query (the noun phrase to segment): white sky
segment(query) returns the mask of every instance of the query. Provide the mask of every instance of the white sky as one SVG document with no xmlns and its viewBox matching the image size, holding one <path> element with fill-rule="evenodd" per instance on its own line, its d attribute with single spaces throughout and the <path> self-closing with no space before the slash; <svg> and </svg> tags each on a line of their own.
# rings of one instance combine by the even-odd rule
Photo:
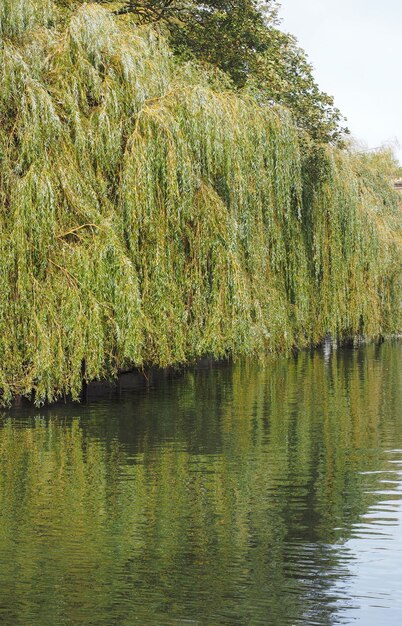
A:
<svg viewBox="0 0 402 626">
<path fill-rule="evenodd" d="M 335 98 L 335 104 L 347 118 L 347 125 L 355 138 L 373 148 L 384 144 L 400 142 L 395 151 L 402 164 L 402 0 L 291 0 L 281 0 L 282 29 L 296 36 L 302 48 L 306 51 L 315 70 L 314 75 L 321 88 Z"/>
</svg>

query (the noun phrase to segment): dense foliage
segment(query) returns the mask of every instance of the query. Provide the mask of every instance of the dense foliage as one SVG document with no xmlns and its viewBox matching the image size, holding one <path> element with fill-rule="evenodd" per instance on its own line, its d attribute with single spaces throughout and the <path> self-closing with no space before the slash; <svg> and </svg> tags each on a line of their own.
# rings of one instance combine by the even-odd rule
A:
<svg viewBox="0 0 402 626">
<path fill-rule="evenodd" d="M 178 65 L 161 39 L 150 30 L 135 28 L 96 4 L 82 6 L 60 25 L 58 12 L 49 0 L 19 3 L 1 0 L 0 5 L 0 313 L 0 385 L 5 403 L 14 395 L 35 393 L 36 403 L 68 393 L 79 396 L 83 373 L 87 380 L 110 375 L 127 366 L 178 364 L 209 353 L 217 357 L 298 347 L 317 342 L 328 332 L 344 337 L 362 333 L 373 336 L 400 329 L 400 209 L 390 181 L 394 165 L 388 154 L 360 157 L 305 142 L 301 156 L 297 131 L 287 111 L 262 104 L 250 95 L 234 93 L 190 65 Z"/>
<path fill-rule="evenodd" d="M 308 132 L 314 140 L 325 143 L 342 144 L 348 131 L 343 125 L 344 119 L 334 104 L 333 98 L 320 90 L 314 78 L 311 64 L 293 36 L 283 32 L 279 28 L 277 0 L 208 0 L 201 2 L 194 0 L 124 0 L 120 2 L 113 0 L 96 0 L 116 15 L 124 15 L 138 24 L 157 24 L 167 36 L 171 48 L 178 58 L 200 62 L 223 71 L 230 79 L 235 88 L 246 88 L 258 93 L 260 100 L 285 105 L 292 113 L 298 127 Z M 58 4 L 69 7 L 82 5 L 82 0 L 57 0 Z"/>
</svg>

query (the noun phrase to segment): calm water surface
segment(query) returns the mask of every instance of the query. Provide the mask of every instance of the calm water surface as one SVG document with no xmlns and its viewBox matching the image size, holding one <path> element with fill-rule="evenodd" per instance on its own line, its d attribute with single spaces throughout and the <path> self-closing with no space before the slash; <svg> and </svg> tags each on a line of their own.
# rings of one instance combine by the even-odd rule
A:
<svg viewBox="0 0 402 626">
<path fill-rule="evenodd" d="M 22 407 L 0 417 L 0 623 L 9 626 L 105 625 L 243 625 L 350 624 L 400 626 L 402 618 L 402 344 L 390 343 L 377 347 L 306 353 L 261 364 L 240 364 L 210 367 L 134 390 L 122 389 L 108 397 L 89 398 L 86 403 L 36 411 Z"/>
</svg>

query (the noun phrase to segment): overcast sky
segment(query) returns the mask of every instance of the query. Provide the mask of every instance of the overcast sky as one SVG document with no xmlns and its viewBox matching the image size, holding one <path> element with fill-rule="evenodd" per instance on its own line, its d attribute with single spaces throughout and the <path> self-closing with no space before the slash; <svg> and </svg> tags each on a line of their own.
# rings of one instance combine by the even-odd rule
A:
<svg viewBox="0 0 402 626">
<path fill-rule="evenodd" d="M 402 0 L 281 0 L 282 29 L 295 35 L 306 52 L 315 69 L 314 75 L 321 88 L 335 98 L 335 103 L 347 118 L 347 124 L 353 136 L 366 143 L 368 147 L 374 148 L 385 143 L 399 142 L 396 152 L 402 164 Z"/>
</svg>

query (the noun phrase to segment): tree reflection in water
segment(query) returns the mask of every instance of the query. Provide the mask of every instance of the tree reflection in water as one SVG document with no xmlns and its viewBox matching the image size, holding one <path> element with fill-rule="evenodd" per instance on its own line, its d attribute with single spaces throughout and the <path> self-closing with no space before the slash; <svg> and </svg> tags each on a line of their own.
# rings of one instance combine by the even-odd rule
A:
<svg viewBox="0 0 402 626">
<path fill-rule="evenodd" d="M 401 344 L 390 344 L 332 351 L 329 356 L 320 351 L 303 352 L 292 358 L 279 358 L 256 364 L 243 362 L 184 373 L 179 379 L 165 380 L 150 388 L 84 404 L 49 408 L 36 413 L 25 407 L 3 415 L 0 431 L 0 622 L 7 624 L 211 624 L 341 624 L 345 610 L 359 604 L 349 593 L 354 555 L 345 543 L 369 509 L 380 502 L 382 481 L 391 479 L 388 449 L 402 449 L 401 394 Z M 398 502 L 397 482 L 390 483 L 389 489 Z M 360 541 L 368 540 L 369 526 L 361 533 Z"/>
</svg>

